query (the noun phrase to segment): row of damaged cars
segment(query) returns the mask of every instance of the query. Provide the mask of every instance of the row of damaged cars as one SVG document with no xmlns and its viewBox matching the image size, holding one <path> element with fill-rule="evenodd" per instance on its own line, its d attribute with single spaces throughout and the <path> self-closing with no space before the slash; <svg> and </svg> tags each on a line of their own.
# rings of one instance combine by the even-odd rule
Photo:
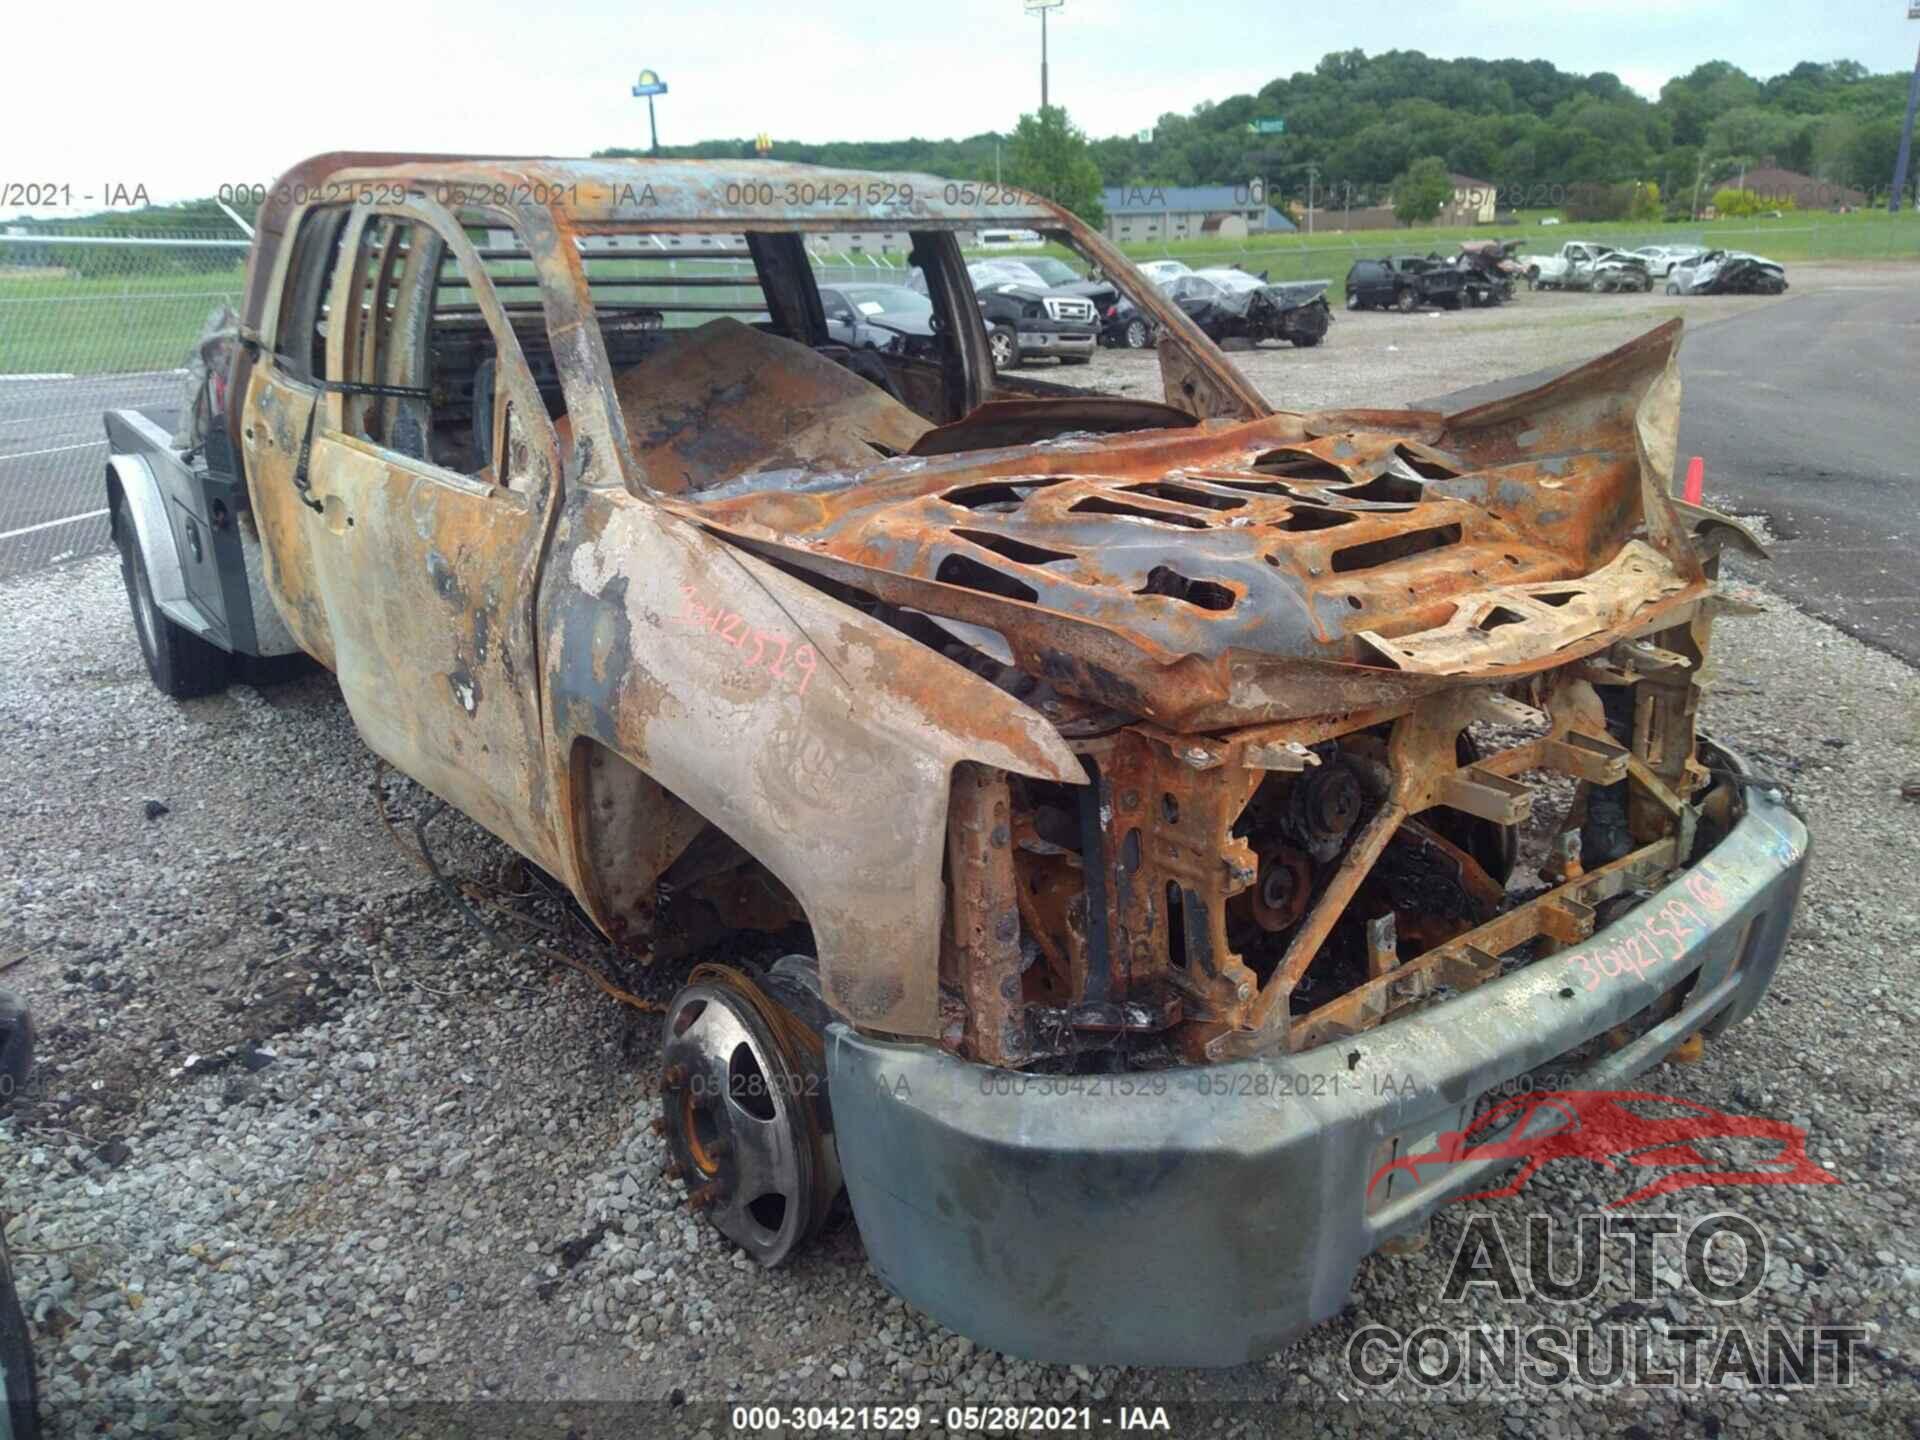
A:
<svg viewBox="0 0 1920 1440">
<path fill-rule="evenodd" d="M 1782 294 L 1788 287 L 1784 267 L 1777 262 L 1744 252 L 1707 249 L 1698 245 L 1648 245 L 1630 251 L 1592 242 L 1567 241 L 1555 255 L 1529 255 L 1517 261 L 1532 288 L 1578 290 L 1596 292 L 1651 291 L 1658 280 L 1664 280 L 1665 294 Z"/>
<path fill-rule="evenodd" d="M 1140 349 L 1158 344 L 1158 327 L 1102 275 L 1084 280 L 1076 270 L 1052 256 L 976 259 L 965 267 L 988 333 L 989 347 L 996 369 L 1006 372 L 1036 358 L 1052 357 L 1067 365 L 1086 364 L 1100 345 Z M 1162 261 L 1153 283 L 1217 342 L 1283 340 L 1308 348 L 1321 343 L 1331 323 L 1326 281 L 1279 283 L 1236 269 L 1193 270 L 1180 261 Z M 852 348 L 926 358 L 939 350 L 925 279 L 916 268 L 901 282 L 824 283 L 819 287 L 828 333 L 834 341 Z"/>
<path fill-rule="evenodd" d="M 1333 319 L 1326 297 L 1330 280 L 1272 282 L 1265 271 L 1255 275 L 1232 266 L 1196 270 L 1177 260 L 1158 260 L 1140 265 L 1157 288 L 1186 314 L 1216 343 L 1234 341 L 1256 346 L 1265 341 L 1286 341 L 1303 349 L 1319 345 L 1328 332 Z M 1101 344 L 1132 349 L 1150 348 L 1159 342 L 1157 327 L 1109 281 L 1098 276 L 1065 289 L 1085 296 L 1099 313 Z"/>
</svg>

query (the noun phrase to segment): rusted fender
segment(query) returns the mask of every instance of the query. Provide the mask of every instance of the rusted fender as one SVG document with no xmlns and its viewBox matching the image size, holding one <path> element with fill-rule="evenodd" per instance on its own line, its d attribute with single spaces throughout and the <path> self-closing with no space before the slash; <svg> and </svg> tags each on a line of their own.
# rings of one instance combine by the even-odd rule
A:
<svg viewBox="0 0 1920 1440">
<path fill-rule="evenodd" d="M 936 1034 L 946 815 L 953 766 L 966 760 L 1045 780 L 1086 783 L 1081 764 L 1046 719 L 989 683 L 846 604 L 637 497 L 611 488 L 577 492 L 566 504 L 543 581 L 539 624 L 545 639 L 545 699 L 556 794 L 575 797 L 567 807 L 577 892 L 590 909 L 605 888 L 589 872 L 587 828 L 601 822 L 583 810 L 566 773 L 589 739 L 615 752 L 754 855 L 795 895 L 812 925 L 827 1000 L 846 1018 L 871 1030 L 919 1036 Z"/>
</svg>

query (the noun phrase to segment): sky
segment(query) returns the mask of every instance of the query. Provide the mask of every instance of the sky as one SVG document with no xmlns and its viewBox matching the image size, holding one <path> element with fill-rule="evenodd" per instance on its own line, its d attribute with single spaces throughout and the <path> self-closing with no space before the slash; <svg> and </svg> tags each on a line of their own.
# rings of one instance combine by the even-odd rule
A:
<svg viewBox="0 0 1920 1440">
<path fill-rule="evenodd" d="M 162 202 L 212 194 L 222 185 L 262 184 L 310 153 L 353 148 L 581 156 L 601 147 L 647 144 L 646 103 L 629 95 L 639 69 L 654 67 L 671 88 L 657 103 L 663 144 L 760 133 L 793 140 L 947 138 L 1007 128 L 1038 103 L 1039 23 L 1015 0 L 839 5 L 706 0 L 661 11 L 604 0 L 327 1 L 319 6 L 209 0 L 189 8 L 112 0 L 71 12 L 47 3 L 16 7 L 6 26 L 15 57 L 70 55 L 71 63 L 15 64 L 0 91 L 0 215 L 95 211 L 116 185 Z M 1879 72 L 1911 68 L 1920 31 L 1901 0 L 1561 0 L 1496 5 L 1455 0 L 1376 0 L 1364 6 L 1281 5 L 1261 0 L 1178 6 L 1137 0 L 1068 0 L 1049 22 L 1051 98 L 1092 136 L 1137 132 L 1162 114 L 1256 89 L 1340 49 L 1415 49 L 1437 57 L 1540 58 L 1579 74 L 1608 69 L 1651 99 L 1666 79 L 1718 58 L 1765 78 L 1803 60 L 1854 59 Z M 7 190 L 19 182 L 70 187 L 71 205 L 22 206 Z"/>
</svg>

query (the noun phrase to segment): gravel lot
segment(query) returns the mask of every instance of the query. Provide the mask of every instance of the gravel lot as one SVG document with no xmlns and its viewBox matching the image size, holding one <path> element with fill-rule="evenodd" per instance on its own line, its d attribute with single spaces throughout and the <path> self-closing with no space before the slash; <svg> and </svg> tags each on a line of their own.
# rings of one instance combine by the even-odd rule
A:
<svg viewBox="0 0 1920 1440">
<path fill-rule="evenodd" d="M 1281 342 L 1236 352 L 1234 359 L 1276 405 L 1299 409 L 1356 404 L 1383 406 L 1409 404 L 1480 383 L 1596 356 L 1678 315 L 1697 326 L 1780 301 L 1772 296 L 1667 297 L 1657 279 L 1651 293 L 1613 294 L 1521 290 L 1512 303 L 1487 309 L 1339 312 L 1323 345 L 1305 351 Z M 1074 369 L 1040 361 L 1021 373 L 1160 399 L 1160 380 L 1154 352 L 1104 349 L 1089 366 Z M 1881 264 L 1798 263 L 1792 267 L 1790 296 L 1816 290 L 1884 280 L 1892 262 Z"/>
<path fill-rule="evenodd" d="M 1476 1214 L 1587 1213 L 1641 1182 L 1577 1162 L 1549 1167 L 1520 1199 L 1450 1206 L 1423 1253 L 1368 1261 L 1346 1314 L 1265 1363 L 1217 1372 L 1058 1369 L 991 1354 L 907 1310 L 872 1278 L 852 1228 L 840 1228 L 785 1270 L 763 1273 L 688 1215 L 649 1127 L 658 1021 L 608 1002 L 576 973 L 501 959 L 391 841 L 374 807 L 374 768 L 329 677 L 317 674 L 180 705 L 147 685 L 111 557 L 0 584 L 0 808 L 10 842 L 0 863 L 0 963 L 36 1012 L 41 1070 L 0 1131 L 8 1237 L 39 1353 L 44 1412 L 55 1434 L 471 1433 L 480 1419 L 584 1436 L 727 1428 L 723 1400 L 817 1404 L 1038 1402 L 1167 1405 L 1177 1434 L 1831 1435 L 1905 1432 L 1915 1414 L 1920 1252 L 1913 1240 L 1915 1120 L 1901 1081 L 1920 1004 L 1898 970 L 1920 947 L 1919 804 L 1900 798 L 1900 780 L 1920 772 L 1920 676 L 1740 579 L 1767 614 L 1722 623 L 1710 720 L 1719 735 L 1790 786 L 1815 835 L 1816 862 L 1789 953 L 1768 1003 L 1692 1065 L 1656 1071 L 1647 1088 L 1808 1127 L 1811 1152 L 1842 1185 L 1681 1191 L 1663 1204 L 1684 1219 L 1735 1210 L 1769 1236 L 1771 1267 L 1738 1318 L 1866 1326 L 1855 1386 L 1794 1397 L 1726 1390 L 1470 1395 L 1460 1386 L 1357 1405 L 1344 1347 L 1362 1324 L 1522 1325 L 1608 1318 L 1651 1329 L 1728 1320 L 1683 1292 L 1640 1305 L 1613 1283 L 1582 1304 L 1445 1302 L 1440 1287 L 1465 1223 Z M 1261 382 L 1285 403 L 1389 402 L 1597 352 L 1667 314 L 1766 301 L 1668 301 L 1653 297 L 1528 296 L 1511 311 L 1342 317 L 1324 351 L 1253 356 Z M 448 870 L 498 876 L 506 852 L 452 816 L 432 832 Z M 417 813 L 421 792 L 391 777 L 383 795 L 394 813 Z M 677 977 L 663 970 L 618 977 L 664 999 Z"/>
</svg>

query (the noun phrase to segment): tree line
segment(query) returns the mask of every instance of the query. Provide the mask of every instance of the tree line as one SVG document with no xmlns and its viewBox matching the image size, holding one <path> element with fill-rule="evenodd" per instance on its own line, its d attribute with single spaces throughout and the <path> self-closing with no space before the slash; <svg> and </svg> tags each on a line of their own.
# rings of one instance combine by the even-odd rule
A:
<svg viewBox="0 0 1920 1440">
<path fill-rule="evenodd" d="M 1874 75 L 1856 61 L 1804 62 L 1773 78 L 1759 79 L 1724 61 L 1709 61 L 1666 83 L 1656 101 L 1644 98 L 1611 73 L 1574 74 L 1541 60 L 1436 59 L 1415 51 L 1347 51 L 1326 55 L 1314 69 L 1269 81 L 1258 93 L 1199 103 L 1188 114 L 1164 113 L 1147 133 L 1086 140 L 1086 152 L 1102 187 L 1238 184 L 1259 176 L 1279 198 L 1305 200 L 1311 167 L 1315 198 L 1329 204 L 1382 204 L 1418 163 L 1429 188 L 1434 168 L 1486 180 L 1498 188 L 1501 208 L 1625 205 L 1681 213 L 1737 182 L 1743 171 L 1771 164 L 1864 192 L 1870 204 L 1884 201 L 1891 179 L 1909 77 L 1900 71 Z M 1011 165 L 1019 129 L 958 139 L 812 143 L 775 140 L 771 158 L 860 169 L 908 170 L 964 178 L 1021 180 Z M 709 140 L 660 152 L 680 157 L 754 156 L 751 138 Z M 1283 120 L 1284 134 L 1255 133 L 1259 120 Z M 611 149 L 603 155 L 641 155 L 645 150 Z M 1050 152 L 1053 136 L 1028 137 Z M 1045 127 L 1051 116 L 1026 116 Z"/>
</svg>

